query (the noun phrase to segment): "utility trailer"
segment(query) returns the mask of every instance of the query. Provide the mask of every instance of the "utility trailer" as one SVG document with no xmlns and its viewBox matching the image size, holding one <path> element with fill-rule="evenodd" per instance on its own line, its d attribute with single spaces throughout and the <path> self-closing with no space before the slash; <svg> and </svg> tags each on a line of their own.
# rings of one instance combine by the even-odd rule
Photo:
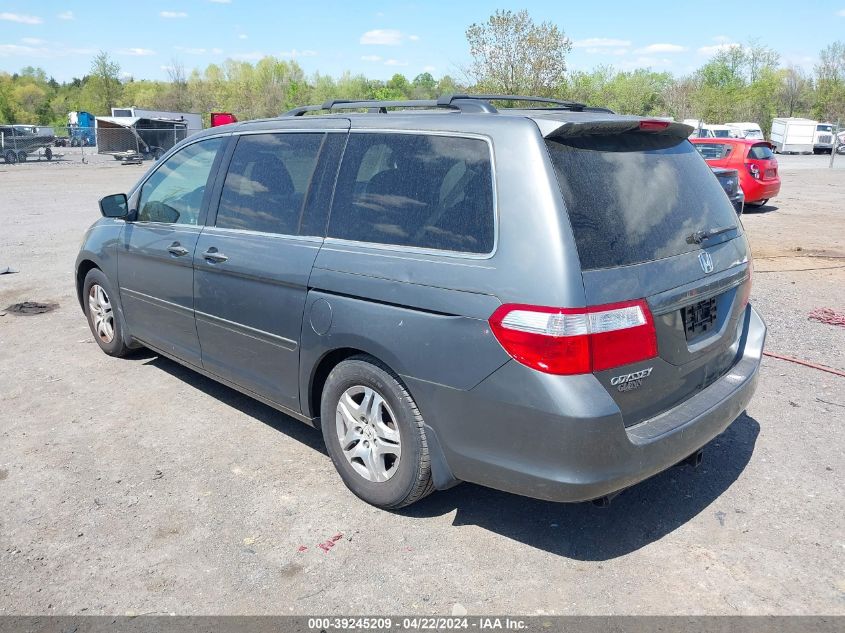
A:
<svg viewBox="0 0 845 633">
<path fill-rule="evenodd" d="M 109 155 L 122 162 L 134 162 L 147 158 L 157 159 L 178 142 L 202 129 L 202 120 L 200 114 L 145 110 L 134 108 L 113 108 L 111 117 L 96 117 L 98 153 Z"/>
<path fill-rule="evenodd" d="M 0 155 L 8 165 L 26 161 L 29 156 L 34 154 L 39 157 L 43 156 L 47 161 L 53 159 L 53 153 L 51 147 L 55 140 L 54 134 L 40 134 L 29 131 L 35 126 L 9 125 L 1 125 L 0 130 Z"/>
<path fill-rule="evenodd" d="M 770 137 L 775 152 L 783 154 L 792 153 L 813 153 L 817 121 L 803 118 L 791 117 L 773 119 Z"/>
</svg>

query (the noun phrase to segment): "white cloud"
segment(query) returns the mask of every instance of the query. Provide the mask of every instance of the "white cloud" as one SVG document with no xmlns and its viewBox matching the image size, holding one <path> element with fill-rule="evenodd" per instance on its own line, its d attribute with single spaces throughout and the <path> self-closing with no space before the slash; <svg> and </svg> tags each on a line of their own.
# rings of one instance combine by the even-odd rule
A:
<svg viewBox="0 0 845 633">
<path fill-rule="evenodd" d="M 397 59 L 389 59 L 384 62 L 384 65 L 389 66 L 407 66 L 408 62 L 396 60 Z"/>
<path fill-rule="evenodd" d="M 247 35 L 242 33 L 238 35 L 238 39 L 243 40 L 249 39 Z"/>
<path fill-rule="evenodd" d="M 159 15 L 163 18 L 170 19 L 174 19 L 187 18 L 188 16 L 187 12 L 181 11 L 161 11 Z"/>
<path fill-rule="evenodd" d="M 611 38 L 587 38 L 587 39 L 575 41 L 573 44 L 576 48 L 589 48 L 593 49 L 598 48 L 603 48 L 614 47 L 612 48 L 628 47 L 631 45 L 631 41 Z"/>
<path fill-rule="evenodd" d="M 41 17 L 23 14 L 19 14 L 6 12 L 2 12 L 0 15 L 0 20 L 6 21 L 17 22 L 17 23 L 33 25 L 41 24 L 44 21 Z"/>
<path fill-rule="evenodd" d="M 10 44 L 0 44 L 0 57 L 15 57 L 19 56 L 31 58 L 57 58 L 72 55 L 83 55 L 88 56 L 94 54 L 97 50 L 88 48 L 79 48 L 67 47 L 60 43 L 45 43 L 43 45 L 37 46 Z"/>
<path fill-rule="evenodd" d="M 667 58 L 658 58 L 651 56 L 639 56 L 635 58 L 622 61 L 621 68 L 625 70 L 630 70 L 644 68 L 649 68 L 665 66 L 670 66 L 673 62 Z"/>
<path fill-rule="evenodd" d="M 230 4 L 231 2 L 231 0 L 209 0 L 210 2 L 218 4 Z"/>
<path fill-rule="evenodd" d="M 75 18 L 73 11 L 68 10 L 63 12 L 59 13 L 56 17 L 61 20 L 74 20 Z"/>
<path fill-rule="evenodd" d="M 407 38 L 411 41 L 419 41 L 420 39 L 421 38 L 417 35 L 411 35 Z"/>
<path fill-rule="evenodd" d="M 215 55 L 219 55 L 223 53 L 224 52 L 223 49 L 215 47 L 216 48 L 212 48 L 210 52 Z"/>
<path fill-rule="evenodd" d="M 382 60 L 382 57 L 377 55 L 366 55 L 361 57 L 362 61 L 373 62 L 377 62 Z"/>
<path fill-rule="evenodd" d="M 36 46 L 44 44 L 45 42 L 43 39 L 29 37 L 25 37 L 20 40 L 25 44 Z"/>
<path fill-rule="evenodd" d="M 427 65 L 422 68 L 423 72 L 427 72 L 432 73 L 436 71 L 435 67 L 431 65 Z"/>
<path fill-rule="evenodd" d="M 586 53 L 594 54 L 598 54 L 620 56 L 625 55 L 629 53 L 629 48 L 600 48 L 592 47 L 584 49 Z"/>
<path fill-rule="evenodd" d="M 845 17 L 845 9 L 844 9 L 837 11 L 837 15 L 841 17 Z"/>
<path fill-rule="evenodd" d="M 400 45 L 405 37 L 400 30 L 392 29 L 375 29 L 364 33 L 360 39 L 360 43 L 364 45 Z"/>
<path fill-rule="evenodd" d="M 688 49 L 684 46 L 668 43 L 654 43 L 637 50 L 638 53 L 650 54 L 665 53 L 678 53 L 686 51 Z"/>
<path fill-rule="evenodd" d="M 156 54 L 156 52 L 150 49 L 134 47 L 132 48 L 127 48 L 119 50 L 118 54 L 122 55 L 131 56 L 152 56 Z"/>
<path fill-rule="evenodd" d="M 697 48 L 699 54 L 706 56 L 711 56 L 723 51 L 729 50 L 735 48 L 742 48 L 741 44 L 729 41 L 728 39 L 722 36 L 720 36 L 713 39 L 720 43 L 712 45 L 704 46 Z"/>
<path fill-rule="evenodd" d="M 289 51 L 283 51 L 278 54 L 280 57 L 287 58 L 308 57 L 313 57 L 318 55 L 317 51 L 307 49 L 305 50 L 293 49 Z"/>
</svg>

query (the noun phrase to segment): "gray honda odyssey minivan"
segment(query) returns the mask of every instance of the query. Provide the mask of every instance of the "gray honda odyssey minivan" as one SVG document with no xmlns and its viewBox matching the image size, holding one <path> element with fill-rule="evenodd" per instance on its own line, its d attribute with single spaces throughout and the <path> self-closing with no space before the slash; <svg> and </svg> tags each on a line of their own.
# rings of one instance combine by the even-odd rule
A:
<svg viewBox="0 0 845 633">
<path fill-rule="evenodd" d="M 739 416 L 755 390 L 766 329 L 749 302 L 752 266 L 744 231 L 723 189 L 687 138 L 692 129 L 679 123 L 616 115 L 605 109 L 542 98 L 456 95 L 427 102 L 332 102 L 295 109 L 281 117 L 216 127 L 185 139 L 161 158 L 130 192 L 101 199 L 102 218 L 88 230 L 76 263 L 76 290 L 96 341 L 107 355 L 122 356 L 142 345 L 321 429 L 330 456 L 344 483 L 363 500 L 383 508 L 399 508 L 463 480 L 554 501 L 608 500 L 615 493 L 692 456 Z"/>
</svg>

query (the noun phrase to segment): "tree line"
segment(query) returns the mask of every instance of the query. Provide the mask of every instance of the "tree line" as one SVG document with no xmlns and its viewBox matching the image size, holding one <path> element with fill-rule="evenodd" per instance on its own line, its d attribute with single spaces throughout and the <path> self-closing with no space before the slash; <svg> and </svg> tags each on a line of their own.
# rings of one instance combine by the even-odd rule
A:
<svg viewBox="0 0 845 633">
<path fill-rule="evenodd" d="M 767 132 L 775 116 L 804 116 L 826 121 L 845 123 L 845 42 L 839 40 L 823 48 L 811 73 L 793 65 L 782 65 L 778 52 L 758 41 L 724 47 L 693 73 L 683 76 L 643 69 L 623 71 L 605 65 L 589 71 L 569 70 L 565 60 L 573 45 L 558 26 L 548 22 L 535 23 L 527 12 L 496 11 L 487 21 L 469 26 L 466 35 L 472 62 L 455 77 L 422 73 L 410 79 L 398 73 L 385 82 L 349 72 L 335 78 L 321 73 L 306 74 L 297 62 L 269 56 L 255 62 L 230 60 L 188 72 L 176 61 L 169 68 L 167 81 L 121 78 L 121 66 L 104 51 L 96 55 L 86 75 L 61 84 L 38 68 L 29 66 L 13 74 L 0 71 L 0 122 L 65 126 L 67 112 L 80 109 L 99 115 L 109 114 L 111 106 L 134 106 L 153 109 L 208 114 L 213 111 L 233 112 L 242 120 L 273 116 L 300 105 L 337 99 L 423 99 L 456 92 L 482 92 L 541 95 L 604 106 L 625 114 L 694 118 L 713 123 L 748 120 L 758 122 Z"/>
</svg>

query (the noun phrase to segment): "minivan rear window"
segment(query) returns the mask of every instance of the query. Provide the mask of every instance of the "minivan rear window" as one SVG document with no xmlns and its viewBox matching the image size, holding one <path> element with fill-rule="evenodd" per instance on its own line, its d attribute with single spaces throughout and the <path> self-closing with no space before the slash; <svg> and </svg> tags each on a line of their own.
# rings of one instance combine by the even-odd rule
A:
<svg viewBox="0 0 845 633">
<path fill-rule="evenodd" d="M 694 231 L 731 226 L 739 230 L 734 210 L 723 190 L 707 165 L 690 142 L 666 135 L 648 135 L 637 132 L 607 136 L 590 136 L 547 139 L 547 145 L 567 209 L 583 270 L 621 266 L 668 257 L 702 248 L 687 238 Z M 735 238 L 736 231 L 728 231 L 723 239 Z"/>
<path fill-rule="evenodd" d="M 491 253 L 494 242 L 494 204 L 491 162 L 489 144 L 480 139 L 429 134 L 375 133 L 351 133 L 342 161 L 328 227 L 328 236 L 356 241 L 479 254 Z"/>
</svg>

